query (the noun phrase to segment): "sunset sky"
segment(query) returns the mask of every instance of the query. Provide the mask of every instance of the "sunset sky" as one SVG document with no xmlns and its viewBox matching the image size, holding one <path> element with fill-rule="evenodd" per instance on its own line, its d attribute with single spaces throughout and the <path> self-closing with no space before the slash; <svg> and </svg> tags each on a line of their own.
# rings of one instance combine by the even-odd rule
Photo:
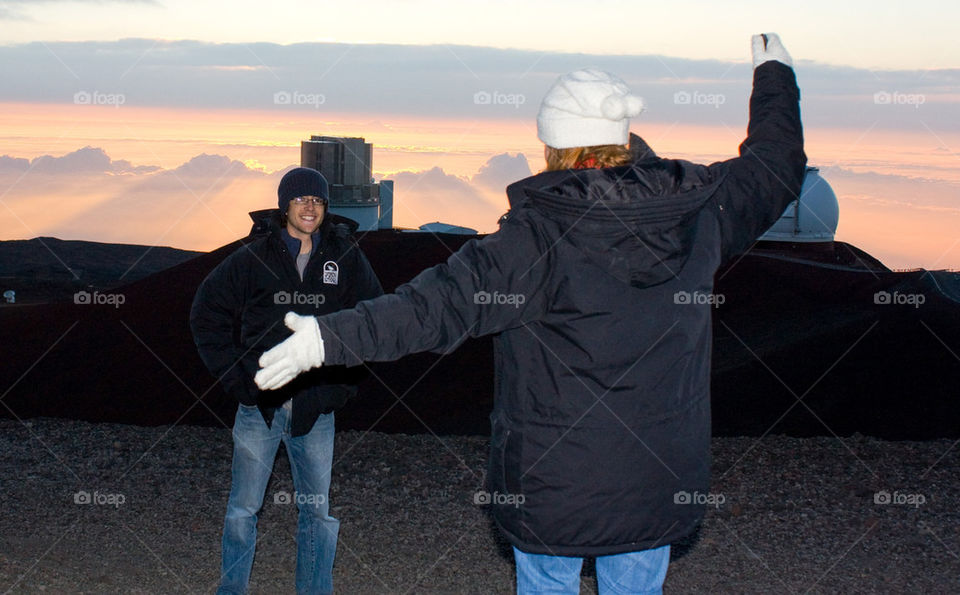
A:
<svg viewBox="0 0 960 595">
<path fill-rule="evenodd" d="M 960 10 L 950 2 L 807 2 L 803 6 L 760 2 L 443 2 L 423 1 L 347 3 L 245 2 L 0 0 L 0 240 L 45 236 L 210 250 L 248 233 L 248 211 L 274 205 L 278 178 L 299 160 L 299 143 L 312 134 L 362 136 L 374 144 L 374 174 L 396 180 L 396 224 L 409 227 L 440 220 L 491 232 L 507 207 L 503 186 L 542 168 L 542 144 L 536 139 L 535 116 L 540 98 L 558 74 L 591 65 L 619 74 L 649 106 L 630 127 L 664 156 L 707 162 L 733 157 L 745 134 L 750 86 L 750 34 L 777 30 L 794 59 L 800 87 L 808 157 L 834 189 L 842 205 L 837 239 L 855 244 L 894 268 L 960 269 L 960 44 L 954 32 Z M 475 102 L 477 92 L 499 98 L 490 104 Z"/>
</svg>

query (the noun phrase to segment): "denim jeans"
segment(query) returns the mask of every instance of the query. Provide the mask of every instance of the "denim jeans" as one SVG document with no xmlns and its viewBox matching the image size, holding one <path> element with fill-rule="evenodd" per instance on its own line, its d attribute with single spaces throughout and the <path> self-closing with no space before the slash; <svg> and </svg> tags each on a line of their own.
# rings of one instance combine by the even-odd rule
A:
<svg viewBox="0 0 960 595">
<path fill-rule="evenodd" d="M 596 570 L 599 594 L 660 594 L 669 562 L 670 545 L 649 550 L 596 557 Z M 565 593 L 578 594 L 580 590 L 580 575 L 583 558 L 524 553 L 514 547 L 517 575 L 517 593 L 521 595 L 533 593 Z"/>
<path fill-rule="evenodd" d="M 257 521 L 280 442 L 284 443 L 290 460 L 295 494 L 278 493 L 271 497 L 275 503 L 288 504 L 295 501 L 298 508 L 296 587 L 297 593 L 332 593 L 332 571 L 340 522 L 329 515 L 328 497 L 334 441 L 334 417 L 332 413 L 320 416 L 308 434 L 297 437 L 290 436 L 290 411 L 282 407 L 277 408 L 270 429 L 256 406 L 239 405 L 233 429 L 234 449 L 232 467 L 232 484 L 224 523 L 220 593 L 246 593 L 252 567 L 257 538 Z"/>
</svg>

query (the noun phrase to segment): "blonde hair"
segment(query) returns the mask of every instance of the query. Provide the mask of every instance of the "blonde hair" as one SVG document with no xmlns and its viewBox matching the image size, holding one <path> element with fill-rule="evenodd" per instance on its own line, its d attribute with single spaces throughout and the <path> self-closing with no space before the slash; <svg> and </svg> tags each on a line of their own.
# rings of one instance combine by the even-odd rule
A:
<svg viewBox="0 0 960 595">
<path fill-rule="evenodd" d="M 588 147 L 578 147 L 559 149 L 548 146 L 545 147 L 546 171 L 553 171 L 567 169 L 575 169 L 595 167 L 608 167 L 624 165 L 632 161 L 629 149 L 624 145 L 600 145 Z"/>
</svg>

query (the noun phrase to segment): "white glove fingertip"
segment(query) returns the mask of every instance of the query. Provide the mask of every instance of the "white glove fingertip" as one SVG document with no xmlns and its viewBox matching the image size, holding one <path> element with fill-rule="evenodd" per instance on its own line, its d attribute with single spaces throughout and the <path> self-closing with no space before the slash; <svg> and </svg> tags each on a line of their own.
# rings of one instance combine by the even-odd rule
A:
<svg viewBox="0 0 960 595">
<path fill-rule="evenodd" d="M 257 372 L 255 376 L 255 381 L 262 390 L 272 390 L 278 386 L 277 380 L 286 374 L 286 368 L 281 364 L 276 364 L 265 367 Z"/>
<path fill-rule="evenodd" d="M 277 348 L 279 346 L 273 348 L 262 354 L 258 361 L 261 368 L 266 368 L 283 359 L 283 355 Z"/>
<path fill-rule="evenodd" d="M 257 372 L 254 379 L 257 385 L 263 390 L 271 390 L 275 388 L 277 379 L 281 376 L 283 371 L 276 366 L 264 368 Z"/>
<path fill-rule="evenodd" d="M 281 388 L 291 381 L 296 375 L 284 372 L 270 383 L 270 390 L 275 390 Z"/>
<path fill-rule="evenodd" d="M 770 61 L 777 61 L 788 66 L 793 67 L 792 59 L 780 40 L 779 35 L 775 33 L 766 33 L 752 36 L 753 64 L 755 68 L 764 63 Z"/>
<path fill-rule="evenodd" d="M 262 369 L 255 374 L 254 380 L 257 386 L 262 390 L 266 390 L 267 382 L 267 375 L 265 374 L 265 370 Z"/>
<path fill-rule="evenodd" d="M 299 328 L 300 325 L 299 322 L 302 317 L 294 312 L 289 310 L 284 317 L 284 323 L 288 329 L 295 331 Z"/>
</svg>

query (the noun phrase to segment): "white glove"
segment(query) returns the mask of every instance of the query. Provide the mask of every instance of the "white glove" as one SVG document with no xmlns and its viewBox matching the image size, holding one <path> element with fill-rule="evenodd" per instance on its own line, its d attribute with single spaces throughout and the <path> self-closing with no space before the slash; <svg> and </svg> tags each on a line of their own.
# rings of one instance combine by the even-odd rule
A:
<svg viewBox="0 0 960 595">
<path fill-rule="evenodd" d="M 775 60 L 791 67 L 793 66 L 792 59 L 782 44 L 779 37 L 776 33 L 768 33 L 752 36 L 752 45 L 753 67 L 755 68 L 767 61 Z"/>
<path fill-rule="evenodd" d="M 324 354 L 323 342 L 316 318 L 311 316 L 301 316 L 293 312 L 288 312 L 284 319 L 285 325 L 295 333 L 262 355 L 259 360 L 260 369 L 255 376 L 255 382 L 261 390 L 274 390 L 283 386 L 303 372 L 323 364 Z"/>
</svg>

